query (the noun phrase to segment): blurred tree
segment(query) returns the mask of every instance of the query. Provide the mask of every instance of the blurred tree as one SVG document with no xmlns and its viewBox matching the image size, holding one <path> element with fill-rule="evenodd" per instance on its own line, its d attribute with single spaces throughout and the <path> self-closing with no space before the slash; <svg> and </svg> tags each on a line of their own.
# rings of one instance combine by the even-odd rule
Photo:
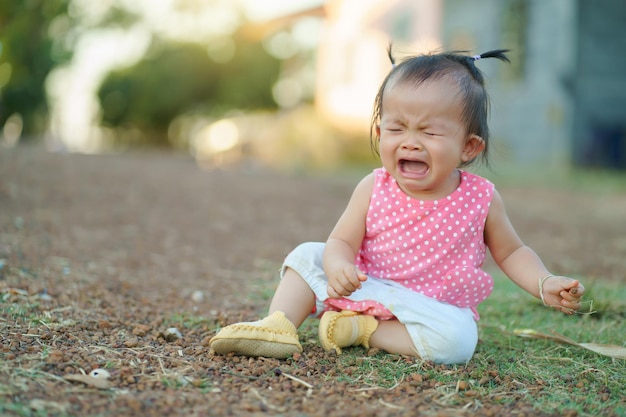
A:
<svg viewBox="0 0 626 417">
<path fill-rule="evenodd" d="M 226 62 L 213 62 L 205 45 L 190 43 L 179 43 L 157 40 L 145 58 L 132 67 L 110 73 L 101 85 L 98 94 L 103 112 L 102 117 L 103 124 L 118 129 L 139 129 L 143 134 L 143 144 L 170 146 L 167 131 L 172 120 L 178 115 L 194 112 L 210 116 L 218 117 L 234 109 L 276 108 L 272 95 L 272 87 L 279 75 L 279 61 L 268 54 L 260 45 L 235 35 L 235 51 L 231 59 Z"/>
<path fill-rule="evenodd" d="M 45 79 L 53 67 L 71 59 L 71 51 L 67 44 L 62 41 L 69 32 L 71 27 L 68 7 L 71 0 L 22 0 L 18 1 L 2 0 L 0 7 L 0 129 L 12 114 L 19 114 L 23 122 L 23 137 L 30 138 L 45 131 L 46 124 L 47 106 L 45 87 Z"/>
</svg>

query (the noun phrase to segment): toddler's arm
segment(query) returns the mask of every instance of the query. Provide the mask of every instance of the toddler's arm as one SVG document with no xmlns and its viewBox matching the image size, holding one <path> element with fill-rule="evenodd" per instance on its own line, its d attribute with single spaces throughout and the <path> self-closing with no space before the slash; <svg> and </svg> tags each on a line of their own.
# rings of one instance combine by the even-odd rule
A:
<svg viewBox="0 0 626 417">
<path fill-rule="evenodd" d="M 507 276 L 519 286 L 534 296 L 543 300 L 546 305 L 559 309 L 566 313 L 571 314 L 581 306 L 580 301 L 584 292 L 584 287 L 579 281 L 563 276 L 555 276 L 550 273 L 536 253 L 522 242 L 513 227 L 506 213 L 503 202 L 499 194 L 494 189 L 494 193 L 487 220 L 485 230 L 485 239 L 494 260 Z"/>
<path fill-rule="evenodd" d="M 374 181 L 374 175 L 370 174 L 357 185 L 344 212 L 336 224 L 326 243 L 323 260 L 324 270 L 329 282 L 328 295 L 332 298 L 338 298 L 342 296 L 347 296 L 362 286 L 361 282 L 368 278 L 355 266 L 355 259 L 365 234 L 366 217 Z"/>
<path fill-rule="evenodd" d="M 358 269 L 350 259 L 355 259 L 351 256 L 352 250 L 347 243 L 337 239 L 329 239 L 326 244 L 324 260 L 324 266 L 325 272 L 328 278 L 328 286 L 327 291 L 330 298 L 339 298 L 344 296 L 348 296 L 361 287 L 361 283 L 367 279 L 366 275 Z"/>
</svg>

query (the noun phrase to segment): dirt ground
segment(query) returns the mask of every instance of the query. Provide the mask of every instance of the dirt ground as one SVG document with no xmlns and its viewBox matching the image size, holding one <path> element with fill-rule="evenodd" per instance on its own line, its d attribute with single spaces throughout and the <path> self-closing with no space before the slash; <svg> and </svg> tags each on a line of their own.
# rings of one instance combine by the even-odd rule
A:
<svg viewBox="0 0 626 417">
<path fill-rule="evenodd" d="M 521 399 L 506 406 L 482 398 L 479 409 L 468 410 L 438 402 L 432 381 L 417 378 L 403 381 L 391 390 L 359 391 L 360 386 L 335 379 L 334 356 L 321 351 L 314 340 L 304 340 L 305 352 L 287 361 L 213 356 L 207 345 L 217 326 L 255 318 L 265 309 L 282 259 L 298 242 L 324 239 L 346 203 L 357 178 L 329 178 L 286 175 L 243 165 L 217 170 L 202 170 L 188 157 L 159 153 L 96 156 L 53 154 L 31 146 L 9 150 L 0 148 L 0 409 L 9 415 L 84 415 L 107 416 L 136 415 L 306 415 L 317 416 L 454 415 L 542 415 Z M 500 188 L 512 219 L 523 239 L 538 251 L 553 271 L 602 279 L 624 280 L 626 252 L 626 196 L 531 187 Z M 95 380 L 72 381 L 70 376 L 89 372 L 100 367 L 112 373 L 107 386 L 98 387 Z M 170 327 L 183 331 L 181 339 L 167 332 Z"/>
</svg>

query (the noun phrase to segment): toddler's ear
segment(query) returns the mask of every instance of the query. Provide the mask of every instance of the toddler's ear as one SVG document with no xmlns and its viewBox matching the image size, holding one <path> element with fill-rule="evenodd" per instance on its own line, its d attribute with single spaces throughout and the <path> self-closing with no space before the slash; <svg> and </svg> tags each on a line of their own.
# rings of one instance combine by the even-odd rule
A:
<svg viewBox="0 0 626 417">
<path fill-rule="evenodd" d="M 472 134 L 466 141 L 461 157 L 463 162 L 467 162 L 472 160 L 476 158 L 485 148 L 485 142 L 480 136 Z"/>
</svg>

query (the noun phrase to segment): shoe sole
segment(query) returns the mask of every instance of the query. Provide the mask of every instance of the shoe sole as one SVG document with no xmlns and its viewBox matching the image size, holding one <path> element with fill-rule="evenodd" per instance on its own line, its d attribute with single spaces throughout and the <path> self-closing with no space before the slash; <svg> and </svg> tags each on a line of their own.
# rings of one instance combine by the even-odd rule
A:
<svg viewBox="0 0 626 417">
<path fill-rule="evenodd" d="M 280 359 L 290 358 L 293 354 L 301 351 L 297 346 L 293 345 L 258 340 L 244 339 L 221 339 L 213 341 L 210 346 L 217 354 L 225 354 L 234 353 L 239 355 L 255 357 L 266 357 Z"/>
</svg>

